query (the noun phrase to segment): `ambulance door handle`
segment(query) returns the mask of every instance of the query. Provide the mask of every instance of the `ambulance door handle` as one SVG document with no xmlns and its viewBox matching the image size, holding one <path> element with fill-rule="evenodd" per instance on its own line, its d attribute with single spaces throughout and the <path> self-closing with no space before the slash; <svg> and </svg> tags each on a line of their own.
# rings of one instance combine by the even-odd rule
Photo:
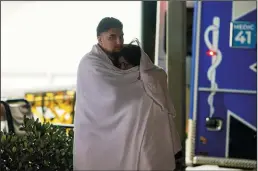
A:
<svg viewBox="0 0 258 171">
<path fill-rule="evenodd" d="M 205 125 L 207 130 L 210 131 L 221 131 L 223 124 L 223 120 L 221 118 L 217 117 L 207 117 L 205 121 L 206 122 Z"/>
</svg>

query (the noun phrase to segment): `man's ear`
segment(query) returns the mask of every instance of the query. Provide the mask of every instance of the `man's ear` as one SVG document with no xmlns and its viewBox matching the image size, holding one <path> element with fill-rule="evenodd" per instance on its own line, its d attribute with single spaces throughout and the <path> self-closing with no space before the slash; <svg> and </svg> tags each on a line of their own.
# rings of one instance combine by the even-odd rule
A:
<svg viewBox="0 0 258 171">
<path fill-rule="evenodd" d="M 102 44 L 102 41 L 101 36 L 98 36 L 97 39 L 99 44 Z"/>
</svg>

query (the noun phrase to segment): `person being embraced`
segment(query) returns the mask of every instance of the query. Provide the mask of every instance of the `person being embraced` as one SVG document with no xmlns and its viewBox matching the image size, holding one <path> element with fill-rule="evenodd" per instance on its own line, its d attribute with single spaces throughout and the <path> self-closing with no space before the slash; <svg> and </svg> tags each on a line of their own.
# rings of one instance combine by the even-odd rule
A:
<svg viewBox="0 0 258 171">
<path fill-rule="evenodd" d="M 139 45 L 139 41 L 136 39 L 129 44 L 125 44 L 121 51 L 120 52 L 120 56 L 118 60 L 120 64 L 120 69 L 125 70 L 127 70 L 137 66 L 140 66 L 141 56 L 142 55 L 140 46 Z M 175 154 L 176 166 L 176 170 L 178 170 L 182 169 L 183 165 L 182 160 L 183 162 L 183 156 L 182 149 Z M 163 78 L 165 82 L 166 81 L 167 81 L 165 72 L 161 72 L 159 76 L 155 78 L 149 79 L 146 80 L 145 84 L 148 84 L 149 81 L 154 79 Z M 136 41 L 138 45 L 131 44 L 135 41 Z M 166 85 L 162 85 L 165 87 L 166 87 Z M 152 76 L 150 73 L 149 76 Z"/>
<path fill-rule="evenodd" d="M 121 50 L 119 54 L 120 54 L 120 57 L 118 58 L 119 68 L 123 70 L 127 70 L 129 69 L 140 65 L 141 53 L 141 48 L 139 46 L 129 43 L 131 44 L 125 44 Z"/>
</svg>

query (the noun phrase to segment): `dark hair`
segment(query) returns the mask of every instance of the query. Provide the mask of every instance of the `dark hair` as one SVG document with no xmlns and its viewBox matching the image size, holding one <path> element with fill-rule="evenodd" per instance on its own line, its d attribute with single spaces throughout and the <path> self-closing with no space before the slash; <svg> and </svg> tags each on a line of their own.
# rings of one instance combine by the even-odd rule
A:
<svg viewBox="0 0 258 171">
<path fill-rule="evenodd" d="M 122 57 L 123 56 L 124 57 L 126 61 L 134 66 L 136 66 L 140 65 L 141 54 L 141 50 L 139 46 L 131 44 L 126 44 L 128 45 L 124 45 L 124 46 L 120 53 Z"/>
<path fill-rule="evenodd" d="M 106 17 L 102 19 L 99 23 L 97 27 L 97 36 L 100 36 L 100 34 L 107 31 L 112 28 L 114 28 L 123 29 L 123 25 L 121 21 L 115 18 L 111 17 Z"/>
</svg>

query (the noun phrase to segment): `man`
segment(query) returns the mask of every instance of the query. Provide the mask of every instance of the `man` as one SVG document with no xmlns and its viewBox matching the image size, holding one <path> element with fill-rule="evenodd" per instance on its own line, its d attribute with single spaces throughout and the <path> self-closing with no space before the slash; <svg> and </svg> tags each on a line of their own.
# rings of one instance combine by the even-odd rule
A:
<svg viewBox="0 0 258 171">
<path fill-rule="evenodd" d="M 118 58 L 123 47 L 123 26 L 121 22 L 114 18 L 104 18 L 100 22 L 97 28 L 97 34 L 98 44 L 93 46 L 92 50 L 84 56 L 80 62 L 78 69 L 77 77 L 75 125 L 74 130 L 74 170 L 171 170 L 175 169 L 175 156 L 181 149 L 178 136 L 175 130 L 175 125 L 170 118 L 175 114 L 167 98 L 166 77 L 166 73 L 154 65 L 146 54 L 141 49 L 141 61 L 139 67 L 134 67 L 129 70 L 121 70 Z"/>
<path fill-rule="evenodd" d="M 105 52 L 116 67 L 119 67 L 118 56 L 119 58 L 119 53 L 123 46 L 124 40 L 123 25 L 118 19 L 110 17 L 106 17 L 101 20 L 97 27 L 97 34 L 98 44 L 104 52 Z"/>
</svg>

